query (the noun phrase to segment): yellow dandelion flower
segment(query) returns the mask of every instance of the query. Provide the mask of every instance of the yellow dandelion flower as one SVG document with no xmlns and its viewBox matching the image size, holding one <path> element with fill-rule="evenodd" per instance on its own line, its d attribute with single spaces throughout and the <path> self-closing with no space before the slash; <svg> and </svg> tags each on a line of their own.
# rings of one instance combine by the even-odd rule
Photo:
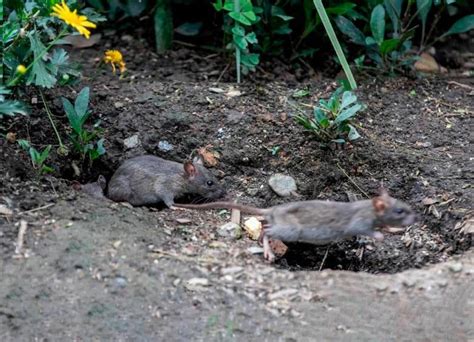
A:
<svg viewBox="0 0 474 342">
<path fill-rule="evenodd" d="M 24 65 L 20 64 L 19 64 L 16 69 L 16 72 L 19 74 L 23 75 L 27 72 L 27 68 Z"/>
<path fill-rule="evenodd" d="M 62 20 L 67 24 L 71 26 L 76 29 L 79 33 L 89 39 L 90 35 L 90 31 L 86 28 L 96 28 L 96 24 L 89 21 L 86 16 L 77 14 L 77 10 L 71 11 L 67 5 L 64 0 L 62 0 L 62 3 L 54 5 L 52 9 L 54 13 L 51 15 L 56 16 Z"/>
<path fill-rule="evenodd" d="M 126 69 L 126 65 L 124 61 L 123 62 L 123 57 L 120 51 L 116 50 L 107 50 L 105 53 L 104 58 L 104 62 L 106 63 L 110 63 L 112 67 L 113 72 L 115 73 L 116 71 L 116 66 L 119 67 L 120 72 L 123 73 Z"/>
</svg>

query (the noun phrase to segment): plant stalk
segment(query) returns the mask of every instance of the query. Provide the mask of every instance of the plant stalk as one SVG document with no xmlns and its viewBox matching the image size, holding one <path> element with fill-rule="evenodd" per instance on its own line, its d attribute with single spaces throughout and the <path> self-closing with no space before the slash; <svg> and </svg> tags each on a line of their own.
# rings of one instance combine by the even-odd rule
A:
<svg viewBox="0 0 474 342">
<path fill-rule="evenodd" d="M 321 0 L 313 0 L 313 2 L 331 42 L 343 69 L 352 90 L 356 89 L 357 85 L 349 65 L 338 40 L 332 25 L 326 12 Z"/>
<path fill-rule="evenodd" d="M 38 88 L 41 96 L 44 107 L 46 111 L 51 124 L 55 133 L 60 147 L 60 151 L 65 151 L 67 150 L 62 141 L 58 131 L 54 122 L 52 118 L 52 114 L 48 106 L 43 92 L 41 88 Z"/>
</svg>

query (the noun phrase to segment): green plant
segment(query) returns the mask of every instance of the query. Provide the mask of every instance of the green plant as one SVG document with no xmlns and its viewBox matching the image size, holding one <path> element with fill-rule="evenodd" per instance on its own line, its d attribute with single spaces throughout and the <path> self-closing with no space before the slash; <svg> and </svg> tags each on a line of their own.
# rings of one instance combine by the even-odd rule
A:
<svg viewBox="0 0 474 342">
<path fill-rule="evenodd" d="M 285 51 L 285 47 L 289 45 L 290 40 L 289 38 L 292 31 L 290 23 L 294 18 L 286 13 L 283 4 L 279 6 L 280 2 L 271 0 L 254 0 L 256 13 L 258 13 L 262 19 L 254 24 L 256 34 L 259 42 L 257 47 L 260 52 L 265 55 L 282 55 Z"/>
<path fill-rule="evenodd" d="M 91 162 L 92 161 L 98 158 L 106 152 L 103 144 L 105 139 L 101 138 L 95 141 L 100 133 L 99 127 L 99 122 L 94 125 L 92 130 L 88 130 L 83 126 L 91 114 L 88 108 L 89 104 L 89 88 L 87 86 L 81 90 L 76 99 L 74 105 L 67 99 L 63 97 L 62 100 L 63 106 L 73 132 L 70 134 L 70 138 L 76 151 L 80 154 L 82 160 L 86 159 L 87 156 Z"/>
<path fill-rule="evenodd" d="M 228 12 L 225 19 L 224 30 L 232 35 L 232 42 L 227 45 L 227 49 L 235 48 L 236 65 L 237 75 L 237 82 L 240 83 L 241 75 L 241 70 L 245 75 L 249 71 L 254 71 L 259 62 L 259 54 L 250 52 L 250 45 L 256 45 L 258 42 L 255 32 L 247 30 L 244 27 L 252 28 L 252 25 L 258 22 L 260 18 L 257 14 L 262 10 L 254 7 L 251 0 L 217 0 L 213 5 L 216 11 L 224 11 Z"/>
<path fill-rule="evenodd" d="M 350 141 L 357 140 L 360 136 L 355 127 L 350 123 L 352 118 L 365 106 L 358 102 L 357 96 L 351 91 L 344 91 L 344 88 L 340 87 L 335 91 L 327 101 L 323 99 L 319 99 L 319 106 L 313 107 L 313 116 L 310 117 L 305 114 L 296 115 L 296 122 L 315 135 L 318 140 L 324 143 L 332 142 L 339 143 L 346 143 L 346 138 Z"/>
<path fill-rule="evenodd" d="M 18 144 L 19 144 L 21 148 L 28 152 L 32 162 L 33 168 L 41 174 L 54 172 L 53 168 L 45 164 L 45 162 L 49 155 L 51 149 L 51 145 L 49 145 L 41 151 L 36 150 L 35 148 L 31 146 L 29 141 L 20 139 L 22 140 L 18 140 Z"/>
<path fill-rule="evenodd" d="M 417 58 L 417 53 L 421 52 L 440 39 L 451 34 L 462 33 L 474 28 L 474 15 L 468 15 L 455 22 L 450 29 L 436 39 L 432 39 L 436 25 L 440 19 L 446 7 L 456 1 L 448 0 L 439 1 L 423 0 L 416 1 L 416 8 L 412 7 L 415 1 L 391 0 L 384 0 L 383 3 L 377 4 L 371 9 L 368 28 L 369 35 L 365 35 L 354 23 L 355 19 L 350 20 L 346 16 L 340 15 L 335 19 L 336 24 L 340 31 L 348 37 L 350 41 L 365 48 L 365 55 L 380 69 L 390 72 L 400 71 L 407 66 L 411 66 Z M 421 35 L 418 52 L 413 49 L 413 40 L 417 27 L 413 23 L 417 17 L 421 22 Z M 439 7 L 432 24 L 430 30 L 426 33 L 428 15 L 435 5 Z M 355 60 L 357 66 L 364 67 L 365 57 L 361 56 Z M 390 21 L 386 20 L 387 15 Z"/>
<path fill-rule="evenodd" d="M 350 68 L 333 28 L 325 9 L 323 5 L 321 0 L 313 0 L 314 4 L 323 24 L 335 51 L 339 61 L 350 85 L 351 89 L 356 89 L 357 85 Z"/>
<path fill-rule="evenodd" d="M 64 17 L 57 16 L 53 10 L 54 5 L 59 2 L 55 0 L 34 0 L 26 1 L 11 0 L 6 2 L 5 13 L 8 19 L 1 24 L 3 52 L 3 65 L 4 77 L 9 87 L 26 84 L 47 88 L 51 88 L 57 85 L 69 84 L 80 75 L 77 66 L 70 62 L 67 52 L 61 48 L 53 48 L 57 42 L 68 35 L 68 24 L 64 21 Z M 98 22 L 105 19 L 88 8 L 88 19 Z M 80 30 L 81 34 L 88 36 L 88 30 L 82 25 L 77 25 L 73 28 Z M 78 7 L 77 1 L 70 0 L 66 3 L 71 6 Z M 88 21 L 84 25 L 96 26 Z"/>
<path fill-rule="evenodd" d="M 43 93 L 42 88 L 51 88 L 73 83 L 80 75 L 77 65 L 70 63 L 68 53 L 63 48 L 55 48 L 56 44 L 69 34 L 69 28 L 75 29 L 77 33 L 89 38 L 90 34 L 90 28 L 95 28 L 96 24 L 90 21 L 98 22 L 106 20 L 89 8 L 82 9 L 80 14 L 76 12 L 81 4 L 74 0 L 63 1 L 55 0 L 31 0 L 27 1 L 13 0 L 7 0 L 5 4 L 5 14 L 8 18 L 0 27 L 2 34 L 0 38 L 3 49 L 2 67 L 4 80 L 8 89 L 3 88 L 2 92 L 15 92 L 22 86 L 29 85 L 37 87 L 42 99 L 44 107 L 57 138 L 59 145 L 59 151 L 62 155 L 67 153 L 67 149 L 64 145 L 54 122 Z M 7 101 L 3 98 L 0 102 L 3 114 L 26 113 L 26 106 L 17 101 Z"/>
<path fill-rule="evenodd" d="M 6 95 L 11 95 L 11 90 L 3 86 L 0 86 L 0 121 L 4 116 L 12 116 L 16 114 L 26 115 L 28 112 L 27 108 L 24 103 L 17 100 L 10 100 L 6 99 Z"/>
</svg>

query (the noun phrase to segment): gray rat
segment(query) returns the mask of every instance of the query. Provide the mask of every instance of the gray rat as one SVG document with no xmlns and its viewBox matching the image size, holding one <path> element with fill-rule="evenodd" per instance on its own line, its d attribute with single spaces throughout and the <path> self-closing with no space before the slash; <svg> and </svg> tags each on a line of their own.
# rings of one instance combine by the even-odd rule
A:
<svg viewBox="0 0 474 342">
<path fill-rule="evenodd" d="M 201 158 L 195 158 L 192 162 L 188 161 L 183 164 L 167 160 L 151 155 L 143 155 L 126 160 L 119 167 L 113 175 L 108 184 L 107 197 L 115 202 L 127 202 L 135 206 L 152 205 L 163 201 L 167 207 L 173 208 L 174 199 L 185 194 L 196 194 L 209 199 L 217 199 L 226 193 L 210 171 L 205 168 Z M 99 176 L 98 181 L 81 186 L 83 191 L 95 197 L 101 198 L 100 191 L 104 198 L 105 180 L 104 176 Z"/>
<path fill-rule="evenodd" d="M 379 240 L 383 240 L 383 234 L 377 229 L 389 226 L 408 226 L 416 222 L 416 215 L 408 204 L 389 196 L 386 190 L 382 189 L 380 195 L 370 200 L 364 200 L 352 202 L 321 201 L 319 200 L 292 202 L 267 208 L 258 208 L 230 202 L 216 202 L 198 205 L 186 204 L 176 204 L 176 207 L 192 209 L 208 209 L 221 208 L 238 209 L 245 213 L 264 216 L 263 237 L 264 257 L 272 262 L 275 257 L 269 245 L 269 238 L 276 239 L 286 242 L 304 242 L 319 245 L 358 235 L 365 235 Z"/>
</svg>

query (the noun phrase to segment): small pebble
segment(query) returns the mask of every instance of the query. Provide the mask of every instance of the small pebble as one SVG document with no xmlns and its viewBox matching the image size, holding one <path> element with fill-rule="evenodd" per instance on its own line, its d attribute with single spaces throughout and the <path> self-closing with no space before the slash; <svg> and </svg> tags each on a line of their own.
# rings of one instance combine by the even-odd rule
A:
<svg viewBox="0 0 474 342">
<path fill-rule="evenodd" d="M 167 152 L 173 150 L 174 146 L 167 141 L 160 141 L 158 144 L 158 148 L 163 151 Z"/>
<path fill-rule="evenodd" d="M 217 229 L 217 234 L 222 237 L 226 237 L 234 239 L 240 239 L 242 235 L 242 228 L 238 224 L 231 222 L 229 222 Z"/>
<path fill-rule="evenodd" d="M 123 142 L 124 146 L 128 149 L 131 149 L 137 147 L 140 143 L 140 141 L 138 135 L 134 135 L 130 137 L 125 139 Z"/>
<path fill-rule="evenodd" d="M 462 263 L 457 262 L 459 263 L 454 263 L 449 265 L 449 268 L 452 272 L 457 273 L 461 272 L 463 268 L 463 267 Z"/>
<path fill-rule="evenodd" d="M 297 189 L 296 183 L 294 179 L 290 176 L 285 175 L 281 174 L 276 174 L 271 176 L 268 182 L 269 185 L 275 193 L 282 197 L 286 197 L 291 195 L 295 193 Z"/>
</svg>

